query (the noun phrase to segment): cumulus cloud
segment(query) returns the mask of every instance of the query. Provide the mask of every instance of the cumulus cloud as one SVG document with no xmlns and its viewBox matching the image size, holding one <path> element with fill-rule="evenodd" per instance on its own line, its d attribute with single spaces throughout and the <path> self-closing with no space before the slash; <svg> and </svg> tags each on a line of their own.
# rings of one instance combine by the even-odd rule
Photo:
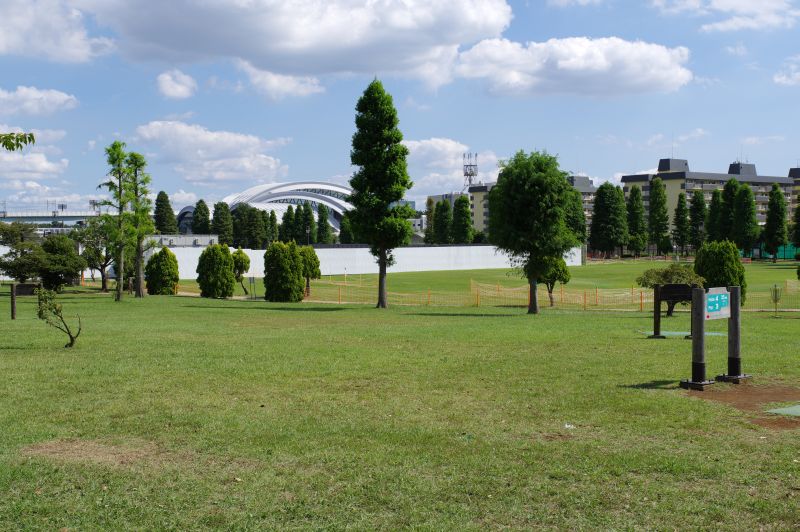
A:
<svg viewBox="0 0 800 532">
<path fill-rule="evenodd" d="M 458 141 L 447 138 L 431 138 L 422 140 L 408 140 L 402 142 L 409 150 L 408 162 L 409 172 L 414 185 L 407 195 L 411 199 L 421 202 L 429 195 L 461 191 L 464 183 L 462 154 L 471 150 L 468 146 Z M 493 151 L 485 151 L 478 154 L 479 164 L 479 179 L 484 182 L 496 181 L 498 172 L 498 158 Z"/>
<path fill-rule="evenodd" d="M 559 7 L 579 6 L 596 5 L 601 4 L 603 0 L 547 0 L 548 5 Z"/>
<path fill-rule="evenodd" d="M 257 136 L 225 131 L 213 131 L 198 125 L 175 121 L 153 121 L 136 128 L 137 139 L 149 145 L 155 150 L 157 159 L 172 166 L 174 170 L 188 181 L 208 184 L 213 182 L 244 180 L 259 182 L 271 182 L 286 176 L 288 172 L 288 167 L 266 152 L 288 143 L 290 139 L 265 140 Z"/>
<path fill-rule="evenodd" d="M 18 86 L 15 91 L 7 91 L 0 88 L 0 114 L 10 115 L 14 114 L 45 115 L 59 111 L 73 109 L 78 105 L 78 99 L 74 96 L 57 90 L 49 89 L 42 90 L 35 87 Z"/>
<path fill-rule="evenodd" d="M 180 188 L 179 190 L 169 195 L 171 203 L 174 209 L 180 210 L 183 206 L 195 204 L 199 199 L 197 195 L 193 192 L 188 192 Z"/>
<path fill-rule="evenodd" d="M 792 0 L 652 0 L 652 5 L 667 14 L 688 14 L 698 16 L 711 16 L 720 19 L 702 25 L 701 30 L 711 32 L 718 31 L 722 32 L 746 30 L 782 29 L 793 28 L 800 15 L 800 9 L 796 8 Z"/>
<path fill-rule="evenodd" d="M 677 90 L 692 80 L 694 74 L 684 66 L 689 60 L 689 50 L 683 47 L 672 48 L 639 41 L 628 41 L 615 37 L 594 39 L 583 37 L 575 37 L 523 44 L 505 39 L 484 40 L 460 55 L 456 71 L 461 77 L 486 79 L 493 93 L 510 94 L 572 93 L 577 94 L 608 95 L 657 91 L 666 92 Z"/>
<path fill-rule="evenodd" d="M 256 68 L 246 61 L 238 60 L 236 66 L 247 75 L 251 84 L 257 91 L 273 100 L 278 100 L 288 97 L 301 97 L 324 92 L 324 88 L 320 84 L 317 78 L 309 76 L 293 76 L 278 74 Z"/>
<path fill-rule="evenodd" d="M 794 56 L 785 61 L 782 69 L 773 76 L 773 80 L 776 84 L 788 86 L 795 86 L 800 85 L 800 56 Z"/>
<path fill-rule="evenodd" d="M 781 135 L 770 135 L 768 136 L 752 136 L 746 137 L 742 139 L 742 144 L 754 146 L 755 145 L 761 145 L 771 143 L 783 142 L 785 139 L 785 137 Z"/>
<path fill-rule="evenodd" d="M 0 55 L 16 55 L 32 57 L 39 57 L 58 62 L 75 63 L 86 62 L 94 57 L 108 53 L 114 48 L 113 40 L 103 37 L 89 37 L 86 30 L 82 13 L 65 2 L 57 0 L 4 0 L 0 20 Z"/>
<path fill-rule="evenodd" d="M 165 97 L 173 99 L 185 99 L 193 96 L 197 89 L 197 83 L 193 78 L 177 69 L 173 69 L 162 73 L 158 75 L 157 80 L 159 90 Z"/>
<path fill-rule="evenodd" d="M 198 61 L 212 59 L 242 59 L 254 67 L 271 73 L 295 76 L 316 76 L 332 73 L 360 73 L 395 72 L 424 79 L 432 84 L 447 81 L 451 63 L 460 47 L 487 38 L 499 36 L 511 22 L 512 11 L 506 0 L 384 0 L 379 2 L 359 0 L 288 0 L 280 2 L 225 0 L 198 3 L 192 0 L 177 0 L 155 3 L 144 0 L 72 0 L 77 7 L 93 14 L 100 25 L 112 28 L 119 36 L 119 47 L 126 54 L 135 58 L 175 61 Z"/>
<path fill-rule="evenodd" d="M 8 152 L 0 149 L 0 176 L 3 179 L 18 180 L 38 180 L 55 178 L 63 174 L 69 164 L 68 159 L 62 159 L 55 161 L 49 160 L 46 154 L 41 152 Z"/>
</svg>

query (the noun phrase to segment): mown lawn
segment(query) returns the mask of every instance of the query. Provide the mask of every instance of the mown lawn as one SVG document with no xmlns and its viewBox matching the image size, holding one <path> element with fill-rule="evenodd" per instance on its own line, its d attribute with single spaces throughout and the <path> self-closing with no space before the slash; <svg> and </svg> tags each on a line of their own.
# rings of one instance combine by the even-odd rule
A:
<svg viewBox="0 0 800 532">
<path fill-rule="evenodd" d="M 36 319 L 32 300 L 21 300 L 19 320 L 9 321 L 7 296 L 0 297 L 0 488 L 0 529 L 140 529 L 373 528 L 472 529 L 505 527 L 786 529 L 800 527 L 800 454 L 797 430 L 770 430 L 751 423 L 749 415 L 726 405 L 699 400 L 676 387 L 690 372 L 690 343 L 682 339 L 646 340 L 641 332 L 652 328 L 646 314 L 554 311 L 532 318 L 519 309 L 437 309 L 268 304 L 262 301 L 213 301 L 187 297 L 151 297 L 114 303 L 108 295 L 68 295 L 62 297 L 66 313 L 81 313 L 85 329 L 74 350 L 64 350 L 62 335 Z M 757 376 L 754 385 L 800 385 L 800 315 L 744 314 L 744 368 Z M 711 374 L 725 369 L 725 337 L 707 338 Z M 665 328 L 686 330 L 685 316 L 666 321 Z M 711 331 L 723 331 L 723 322 L 710 322 Z"/>
</svg>

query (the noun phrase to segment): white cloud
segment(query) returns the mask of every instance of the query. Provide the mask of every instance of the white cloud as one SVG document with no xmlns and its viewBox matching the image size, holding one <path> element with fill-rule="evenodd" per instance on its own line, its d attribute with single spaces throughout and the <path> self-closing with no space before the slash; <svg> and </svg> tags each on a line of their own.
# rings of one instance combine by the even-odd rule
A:
<svg viewBox="0 0 800 532">
<path fill-rule="evenodd" d="M 136 58 L 186 62 L 213 59 L 242 59 L 256 68 L 276 74 L 295 76 L 319 76 L 324 74 L 349 73 L 371 74 L 390 72 L 423 79 L 433 85 L 448 81 L 450 69 L 460 47 L 502 34 L 511 21 L 512 11 L 506 0 L 389 0 L 374 1 L 354 0 L 301 0 L 265 1 L 220 0 L 199 2 L 191 0 L 173 0 L 169 2 L 152 2 L 145 0 L 72 0 L 76 6 L 94 15 L 100 25 L 112 28 L 119 36 L 119 47 L 126 54 Z"/>
<path fill-rule="evenodd" d="M 721 20 L 704 24 L 700 28 L 709 32 L 717 31 L 721 32 L 747 30 L 784 29 L 793 28 L 800 15 L 800 9 L 796 9 L 792 0 L 652 0 L 650 4 L 667 14 L 688 14 L 698 16 L 710 16 L 721 17 Z"/>
<path fill-rule="evenodd" d="M 773 76 L 773 80 L 776 84 L 788 86 L 795 86 L 800 85 L 800 56 L 795 56 L 787 59 L 784 63 L 782 70 L 778 72 Z"/>
<path fill-rule="evenodd" d="M 270 182 L 286 177 L 289 168 L 278 160 L 264 152 L 289 143 L 290 139 L 265 140 L 257 136 L 225 131 L 211 131 L 201 126 L 177 121 L 153 121 L 136 128 L 137 139 L 152 146 L 157 153 L 156 158 L 173 166 L 174 170 L 190 182 L 208 183 L 239 180 L 257 182 Z"/>
<path fill-rule="evenodd" d="M 785 141 L 785 137 L 780 135 L 772 135 L 768 136 L 752 136 L 746 137 L 742 139 L 742 144 L 749 145 L 760 145 L 764 144 L 781 142 Z"/>
<path fill-rule="evenodd" d="M 59 111 L 73 109 L 79 104 L 76 97 L 57 90 L 49 89 L 44 90 L 34 87 L 18 86 L 14 92 L 7 91 L 0 88 L 0 114 L 10 115 L 14 114 L 45 115 Z"/>
<path fill-rule="evenodd" d="M 70 209 L 87 208 L 89 200 L 97 200 L 107 197 L 102 194 L 80 194 L 68 191 L 61 187 L 45 185 L 36 181 L 19 179 L 15 179 L 7 182 L 0 181 L 0 190 L 11 191 L 4 198 L 10 210 L 14 210 L 14 205 L 23 205 L 27 208 L 44 210 L 48 203 L 66 203 Z"/>
<path fill-rule="evenodd" d="M 684 66 L 689 60 L 689 50 L 683 47 L 673 48 L 638 41 L 632 42 L 615 37 L 594 39 L 583 37 L 576 37 L 523 44 L 503 39 L 494 39 L 482 41 L 469 50 L 460 54 L 457 72 L 461 77 L 487 79 L 491 92 L 505 94 L 567 93 L 612 95 L 624 93 L 667 92 L 676 90 L 692 80 L 693 73 Z"/>
<path fill-rule="evenodd" d="M 180 188 L 179 190 L 169 195 L 171 203 L 174 209 L 180 210 L 184 206 L 195 204 L 199 199 L 196 193 L 191 192 L 187 192 Z"/>
<path fill-rule="evenodd" d="M 0 178 L 14 180 L 38 180 L 55 178 L 63 174 L 69 164 L 68 159 L 61 159 L 57 161 L 50 161 L 45 153 L 37 152 L 8 152 L 4 150 L 0 150 Z"/>
<path fill-rule="evenodd" d="M 677 143 L 685 143 L 689 141 L 697 140 L 710 135 L 709 132 L 702 128 L 697 128 L 685 134 L 679 135 L 676 139 Z"/>
<path fill-rule="evenodd" d="M 402 142 L 409 149 L 408 166 L 410 175 L 414 184 L 407 197 L 423 204 L 426 197 L 430 195 L 461 191 L 464 183 L 463 170 L 463 154 L 470 151 L 468 146 L 455 140 L 447 138 L 432 138 L 423 140 L 408 140 Z M 498 158 L 493 151 L 485 151 L 478 154 L 479 164 L 479 180 L 486 182 L 496 181 L 498 172 Z"/>
<path fill-rule="evenodd" d="M 0 20 L 0 55 L 16 55 L 32 57 L 42 57 L 52 61 L 72 63 L 86 62 L 94 57 L 108 53 L 114 48 L 113 41 L 104 37 L 89 37 L 85 28 L 82 13 L 65 2 L 58 0 L 4 0 Z"/>
<path fill-rule="evenodd" d="M 290 96 L 301 97 L 324 92 L 324 88 L 320 84 L 318 78 L 307 76 L 292 76 L 279 74 L 255 68 L 247 61 L 239 60 L 236 67 L 245 72 L 253 86 L 261 93 L 273 100 L 279 100 Z"/>
<path fill-rule="evenodd" d="M 159 90 L 165 97 L 173 99 L 185 99 L 193 96 L 197 89 L 197 83 L 193 78 L 177 69 L 173 69 L 162 73 L 158 75 L 157 80 Z"/>
<path fill-rule="evenodd" d="M 576 5 L 579 6 L 596 5 L 601 4 L 603 0 L 547 0 L 548 5 L 559 7 L 567 7 Z"/>
<path fill-rule="evenodd" d="M 747 55 L 748 51 L 747 47 L 743 43 L 738 43 L 733 46 L 727 46 L 724 48 L 727 53 L 733 56 L 742 57 Z"/>
</svg>

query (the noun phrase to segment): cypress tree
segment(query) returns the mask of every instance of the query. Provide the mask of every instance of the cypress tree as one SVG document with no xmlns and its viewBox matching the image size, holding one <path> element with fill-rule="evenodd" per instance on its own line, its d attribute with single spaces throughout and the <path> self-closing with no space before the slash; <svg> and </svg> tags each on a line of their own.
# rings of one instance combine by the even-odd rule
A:
<svg viewBox="0 0 800 532">
<path fill-rule="evenodd" d="M 795 210 L 793 222 L 793 231 L 792 242 L 796 248 L 800 248 L 800 203 Z"/>
<path fill-rule="evenodd" d="M 434 198 L 428 197 L 426 201 L 426 226 L 424 234 L 424 242 L 427 244 L 434 244 L 436 239 L 435 238 L 434 227 L 435 205 Z"/>
<path fill-rule="evenodd" d="M 289 205 L 283 215 L 279 230 L 279 240 L 283 242 L 288 242 L 294 239 L 295 224 L 294 219 L 294 210 L 291 204 Z"/>
<path fill-rule="evenodd" d="M 650 186 L 648 223 L 648 231 L 649 243 L 656 246 L 658 252 L 669 252 L 669 220 L 667 206 L 666 190 L 662 180 L 658 177 L 654 177 L 651 181 Z"/>
<path fill-rule="evenodd" d="M 292 233 L 293 240 L 300 245 L 300 243 L 305 243 L 306 239 L 305 228 L 305 219 L 302 205 L 298 205 L 295 210 L 294 217 L 294 221 Z"/>
<path fill-rule="evenodd" d="M 565 193 L 565 222 L 575 235 L 578 241 L 581 245 L 585 243 L 587 238 L 587 233 L 586 220 L 583 205 L 583 199 L 580 192 L 570 186 Z"/>
<path fill-rule="evenodd" d="M 627 202 L 627 218 L 629 235 L 628 248 L 631 253 L 636 257 L 640 256 L 642 252 L 646 249 L 648 237 L 647 226 L 645 219 L 643 199 L 641 188 L 637 185 L 632 185 Z"/>
<path fill-rule="evenodd" d="M 623 194 L 621 190 L 610 183 L 603 183 L 596 192 L 589 242 L 592 249 L 608 254 L 612 252 L 617 248 L 626 245 L 628 241 L 627 211 Z"/>
<path fill-rule="evenodd" d="M 204 200 L 201 199 L 196 203 L 192 220 L 191 229 L 193 234 L 204 235 L 210 234 L 210 213 L 207 205 Z"/>
<path fill-rule="evenodd" d="M 690 223 L 690 231 L 689 242 L 695 251 L 700 248 L 705 241 L 706 236 L 704 226 L 707 215 L 707 211 L 703 192 L 699 190 L 695 190 L 690 201 L 689 213 Z"/>
<path fill-rule="evenodd" d="M 736 179 L 732 178 L 725 183 L 722 193 L 722 206 L 719 218 L 719 240 L 729 240 L 735 243 L 734 228 L 735 210 L 736 198 L 741 185 Z"/>
<path fill-rule="evenodd" d="M 269 216 L 269 230 L 267 236 L 270 243 L 279 240 L 279 226 L 276 214 L 274 210 L 271 210 Z"/>
<path fill-rule="evenodd" d="M 329 216 L 328 208 L 324 204 L 319 204 L 317 208 L 318 219 L 317 220 L 317 230 L 316 241 L 321 244 L 332 244 L 332 230 L 328 220 Z"/>
<path fill-rule="evenodd" d="M 685 193 L 679 193 L 676 206 L 673 217 L 673 242 L 684 252 L 690 240 L 691 232 L 691 228 L 689 216 L 689 211 L 687 206 Z"/>
<path fill-rule="evenodd" d="M 733 241 L 744 252 L 745 256 L 749 256 L 753 247 L 757 240 L 760 232 L 756 216 L 756 206 L 754 196 L 748 184 L 741 185 L 737 192 L 734 204 L 732 233 Z"/>
<path fill-rule="evenodd" d="M 462 195 L 455 200 L 451 228 L 451 241 L 456 244 L 464 244 L 471 243 L 473 234 L 471 215 L 469 207 L 469 199 Z"/>
<path fill-rule="evenodd" d="M 353 232 L 349 214 L 349 211 L 344 214 L 340 223 L 339 243 L 344 244 L 351 244 L 355 243 L 355 237 Z"/>
<path fill-rule="evenodd" d="M 250 207 L 247 212 L 245 229 L 247 246 L 250 249 L 262 249 L 266 237 L 264 227 L 263 212 L 256 208 Z"/>
<path fill-rule="evenodd" d="M 712 197 L 708 211 L 706 227 L 707 227 L 707 240 L 713 242 L 721 241 L 725 239 L 722 234 L 721 225 L 721 219 L 723 212 L 722 192 L 719 189 L 712 192 Z"/>
<path fill-rule="evenodd" d="M 211 226 L 212 233 L 218 235 L 218 240 L 220 244 L 231 246 L 233 242 L 234 231 L 233 226 L 233 219 L 228 204 L 222 201 L 215 203 L 213 219 Z"/>
<path fill-rule="evenodd" d="M 303 226 L 302 233 L 300 236 L 303 243 L 307 245 L 316 243 L 317 229 L 316 223 L 313 210 L 309 202 L 305 201 L 302 207 L 302 218 Z"/>
<path fill-rule="evenodd" d="M 788 242 L 788 232 L 786 219 L 787 215 L 787 207 L 783 191 L 776 183 L 773 183 L 769 196 L 766 219 L 766 223 L 764 229 L 764 238 L 765 250 L 769 253 L 773 255 L 773 262 L 777 262 L 777 254 L 780 247 L 785 246 Z"/>
<path fill-rule="evenodd" d="M 161 234 L 177 234 L 178 230 L 177 221 L 168 196 L 165 191 L 160 191 L 157 196 L 155 203 L 154 217 L 156 230 Z"/>
<path fill-rule="evenodd" d="M 437 202 L 434 215 L 434 228 L 435 242 L 438 244 L 448 244 L 452 241 L 450 240 L 452 221 L 452 213 L 449 201 L 445 199 Z"/>
</svg>

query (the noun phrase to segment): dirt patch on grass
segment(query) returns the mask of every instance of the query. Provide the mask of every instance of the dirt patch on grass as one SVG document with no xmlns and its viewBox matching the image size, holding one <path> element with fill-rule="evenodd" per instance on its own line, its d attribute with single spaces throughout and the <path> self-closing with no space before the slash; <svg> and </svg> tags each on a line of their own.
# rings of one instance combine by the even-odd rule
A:
<svg viewBox="0 0 800 532">
<path fill-rule="evenodd" d="M 793 429 L 800 428 L 800 417 L 771 414 L 765 412 L 766 405 L 775 403 L 800 402 L 800 388 L 777 385 L 766 385 L 760 386 L 747 383 L 736 385 L 716 387 L 716 385 L 704 391 L 689 391 L 690 395 L 697 398 L 724 403 L 745 412 L 756 414 L 751 418 L 751 422 L 764 427 L 774 429 Z"/>
</svg>

